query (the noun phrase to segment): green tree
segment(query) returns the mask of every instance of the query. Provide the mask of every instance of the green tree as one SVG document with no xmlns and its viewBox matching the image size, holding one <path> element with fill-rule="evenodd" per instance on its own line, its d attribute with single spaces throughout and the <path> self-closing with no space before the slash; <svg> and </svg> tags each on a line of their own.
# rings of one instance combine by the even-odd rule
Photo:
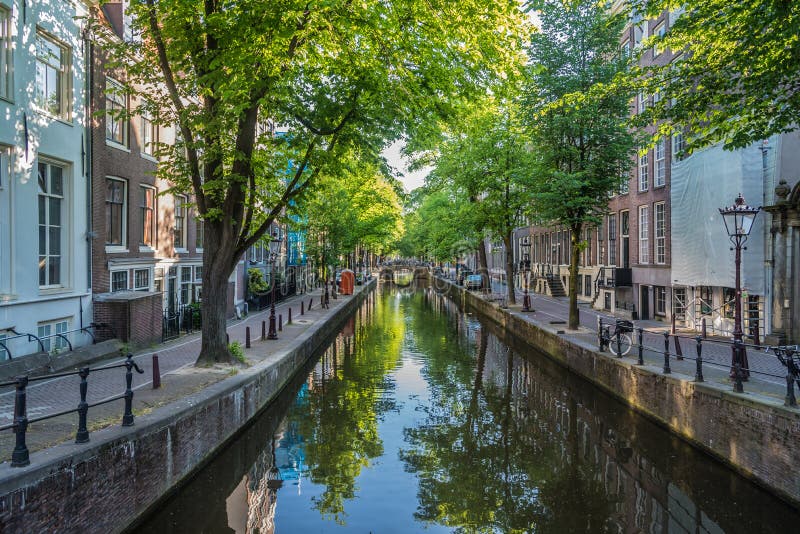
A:
<svg viewBox="0 0 800 534">
<path fill-rule="evenodd" d="M 404 238 L 403 255 L 409 257 L 423 257 L 443 261 L 458 260 L 457 256 L 464 247 L 474 249 L 478 242 L 477 233 L 472 230 L 476 226 L 471 220 L 474 213 L 461 197 L 448 190 L 426 190 L 418 208 L 406 215 L 406 231 Z"/>
<path fill-rule="evenodd" d="M 773 135 L 796 130 L 800 121 L 800 3 L 792 0 L 748 0 L 744 1 L 700 0 L 685 2 L 674 0 L 639 0 L 633 4 L 650 17 L 657 16 L 667 9 L 671 10 L 669 31 L 662 37 L 655 36 L 650 43 L 660 48 L 682 53 L 679 58 L 665 65 L 645 67 L 638 72 L 647 94 L 662 93 L 663 98 L 639 118 L 645 123 L 663 120 L 659 128 L 663 134 L 686 132 L 687 150 L 721 142 L 728 149 L 740 148 Z"/>
<path fill-rule="evenodd" d="M 242 254 L 265 233 L 271 224 L 323 169 L 333 173 L 341 149 L 354 145 L 371 146 L 376 152 L 385 142 L 434 121 L 462 98 L 485 91 L 486 84 L 517 54 L 518 3 L 471 0 L 454 3 L 443 0 L 368 0 L 361 2 L 341 0 L 132 0 L 127 6 L 136 38 L 106 45 L 119 66 L 126 71 L 128 86 L 146 94 L 146 103 L 134 112 L 148 111 L 158 125 L 176 125 L 180 137 L 176 145 L 160 145 L 161 172 L 180 192 L 193 192 L 197 215 L 205 222 L 202 347 L 197 363 L 231 360 L 225 341 L 225 311 L 227 280 Z M 287 130 L 286 135 L 273 136 L 271 124 L 279 124 Z"/>
<path fill-rule="evenodd" d="M 568 228 L 571 236 L 571 249 L 569 289 L 569 328 L 576 329 L 579 324 L 577 301 L 578 261 L 580 251 L 585 245 L 581 237 L 586 224 L 596 224 L 607 208 L 608 197 L 618 190 L 627 176 L 635 140 L 627 125 L 630 95 L 622 91 L 603 91 L 605 87 L 627 68 L 627 59 L 617 54 L 619 36 L 625 23 L 624 16 L 611 14 L 606 5 L 592 0 L 565 2 L 558 0 L 541 0 L 538 4 L 542 30 L 533 35 L 530 51 L 530 81 L 526 96 L 529 106 L 529 123 L 534 151 L 537 155 L 536 176 L 533 187 L 535 219 L 544 224 L 558 223 Z"/>
<path fill-rule="evenodd" d="M 454 195 L 469 199 L 471 216 L 461 220 L 462 224 L 471 223 L 474 231 L 481 236 L 502 240 L 506 248 L 506 270 L 508 299 L 510 303 L 515 304 L 514 272 L 512 235 L 530 201 L 531 170 L 533 159 L 525 133 L 519 124 L 517 107 L 510 98 L 487 97 L 468 107 L 463 116 L 451 126 L 449 134 L 437 148 L 438 154 L 429 181 L 432 186 L 448 190 Z M 479 260 L 482 264 L 485 288 L 488 284 L 485 269 L 485 250 L 482 243 L 478 243 Z"/>
</svg>

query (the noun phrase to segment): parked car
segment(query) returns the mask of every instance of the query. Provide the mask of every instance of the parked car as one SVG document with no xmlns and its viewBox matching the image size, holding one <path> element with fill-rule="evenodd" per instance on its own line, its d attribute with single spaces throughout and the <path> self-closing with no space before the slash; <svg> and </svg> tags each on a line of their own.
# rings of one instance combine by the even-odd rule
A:
<svg viewBox="0 0 800 534">
<path fill-rule="evenodd" d="M 457 283 L 460 285 L 463 285 L 467 277 L 474 274 L 474 272 L 469 269 L 463 268 L 458 270 L 458 279 Z"/>
<path fill-rule="evenodd" d="M 478 274 L 471 274 L 466 277 L 464 285 L 466 289 L 482 289 L 482 276 Z"/>
</svg>

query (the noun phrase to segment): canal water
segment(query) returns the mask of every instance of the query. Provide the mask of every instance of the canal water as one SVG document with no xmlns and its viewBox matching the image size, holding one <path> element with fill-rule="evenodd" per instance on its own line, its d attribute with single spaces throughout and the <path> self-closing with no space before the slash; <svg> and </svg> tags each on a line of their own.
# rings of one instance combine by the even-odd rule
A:
<svg viewBox="0 0 800 534">
<path fill-rule="evenodd" d="M 130 531 L 160 533 L 292 533 L 341 532 L 376 533 L 451 532 L 774 533 L 798 532 L 800 513 L 786 505 L 514 339 L 510 339 L 430 289 L 414 291 L 383 286 L 360 309 L 336 337 L 256 420 L 187 484 L 142 523 L 132 526 Z"/>
</svg>

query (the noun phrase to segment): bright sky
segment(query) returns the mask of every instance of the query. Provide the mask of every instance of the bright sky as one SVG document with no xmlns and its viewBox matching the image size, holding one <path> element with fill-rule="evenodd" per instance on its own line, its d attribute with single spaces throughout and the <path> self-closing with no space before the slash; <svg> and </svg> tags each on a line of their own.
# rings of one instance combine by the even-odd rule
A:
<svg viewBox="0 0 800 534">
<path fill-rule="evenodd" d="M 401 155 L 401 150 L 404 145 L 403 141 L 397 141 L 385 149 L 382 153 L 392 167 L 403 175 L 398 177 L 399 181 L 404 185 L 406 190 L 410 191 L 423 185 L 425 178 L 431 169 L 427 168 L 419 171 L 409 172 L 407 167 L 409 160 Z"/>
</svg>

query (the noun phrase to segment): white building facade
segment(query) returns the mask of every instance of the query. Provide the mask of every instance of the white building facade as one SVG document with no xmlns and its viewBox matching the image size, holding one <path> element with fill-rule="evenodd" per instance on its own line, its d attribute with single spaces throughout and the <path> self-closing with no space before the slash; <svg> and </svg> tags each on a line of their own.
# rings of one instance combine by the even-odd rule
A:
<svg viewBox="0 0 800 534">
<path fill-rule="evenodd" d="M 86 42 L 82 27 L 89 8 L 84 0 L 0 0 L 0 344 L 0 361 L 40 351 L 57 352 L 68 350 L 68 341 L 77 347 L 91 342 L 91 336 L 77 330 L 90 324 L 92 316 L 89 238 L 91 169 L 87 138 Z"/>
</svg>

